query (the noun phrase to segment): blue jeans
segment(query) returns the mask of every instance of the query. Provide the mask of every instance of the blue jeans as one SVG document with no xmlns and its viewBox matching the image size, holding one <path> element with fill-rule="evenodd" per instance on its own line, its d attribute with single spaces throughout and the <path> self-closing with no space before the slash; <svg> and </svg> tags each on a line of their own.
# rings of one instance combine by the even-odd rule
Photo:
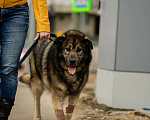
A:
<svg viewBox="0 0 150 120">
<path fill-rule="evenodd" d="M 15 7 L 5 8 L 0 8 L 0 40 L 1 50 L 1 54 L 0 59 L 1 57 L 0 68 L 0 74 L 7 74 L 14 69 L 17 65 L 19 61 L 20 57 L 25 41 L 28 29 L 29 23 L 29 18 L 28 5 L 26 4 L 22 5 L 16 6 Z M 17 89 L 18 82 L 17 78 L 18 74 L 18 69 L 11 74 L 7 76 L 1 78 L 0 87 L 0 99 L 4 98 L 5 97 L 15 100 L 15 97 Z"/>
</svg>

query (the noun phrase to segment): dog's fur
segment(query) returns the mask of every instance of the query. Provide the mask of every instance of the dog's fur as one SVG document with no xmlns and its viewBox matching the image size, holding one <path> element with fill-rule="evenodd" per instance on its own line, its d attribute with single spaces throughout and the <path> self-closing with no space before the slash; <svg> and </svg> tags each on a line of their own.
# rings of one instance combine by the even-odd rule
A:
<svg viewBox="0 0 150 120">
<path fill-rule="evenodd" d="M 70 30 L 62 34 L 59 38 L 58 36 L 54 42 L 52 42 L 49 40 L 41 40 L 33 51 L 30 56 L 30 74 L 26 74 L 20 77 L 20 81 L 21 81 L 29 85 L 32 93 L 33 93 L 34 103 L 35 112 L 34 116 L 34 120 L 41 120 L 40 109 L 40 97 L 45 89 L 51 92 L 52 94 L 52 100 L 55 111 L 56 112 L 57 120 L 69 120 L 71 119 L 74 108 L 78 100 L 80 94 L 88 79 L 89 71 L 89 67 L 92 57 L 91 53 L 91 49 L 93 49 L 92 44 L 92 43 L 89 39 L 84 33 L 74 30 Z M 66 113 L 64 116 L 63 107 L 63 102 L 66 97 L 68 97 L 68 107 L 66 107 Z"/>
</svg>

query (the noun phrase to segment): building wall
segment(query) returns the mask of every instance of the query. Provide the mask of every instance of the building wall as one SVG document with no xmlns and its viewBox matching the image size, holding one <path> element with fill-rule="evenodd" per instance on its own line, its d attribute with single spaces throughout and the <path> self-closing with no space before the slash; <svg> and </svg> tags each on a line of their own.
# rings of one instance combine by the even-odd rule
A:
<svg viewBox="0 0 150 120">
<path fill-rule="evenodd" d="M 55 22 L 54 20 L 55 24 L 54 27 L 55 29 L 54 30 L 56 34 L 58 31 L 65 31 L 71 29 L 71 15 L 69 14 L 57 14 L 55 18 Z"/>
<path fill-rule="evenodd" d="M 74 29 L 73 25 L 74 20 L 73 19 L 72 14 L 79 14 L 77 13 L 72 13 L 71 7 L 72 5 L 72 1 L 70 0 L 66 0 L 65 2 L 62 0 L 47 0 L 48 4 L 49 13 L 51 10 L 51 6 L 53 6 L 53 12 L 55 16 L 54 17 L 54 21 L 53 26 L 54 24 L 54 30 L 53 32 L 57 33 L 59 31 L 65 31 L 70 29 Z M 99 0 L 92 0 L 92 11 L 86 14 L 86 18 L 85 22 L 86 24 L 85 31 L 87 35 L 92 38 L 96 36 L 95 32 L 96 28 L 95 30 L 96 24 L 96 17 L 99 16 L 98 11 L 98 7 L 99 3 L 98 5 Z M 98 25 L 97 25 L 98 27 L 100 26 Z M 97 37 L 97 39 L 96 42 L 98 39 Z M 77 24 L 79 24 L 78 22 Z"/>
<path fill-rule="evenodd" d="M 71 15 L 72 14 L 68 14 L 62 13 L 64 14 L 60 13 L 57 13 L 54 19 L 54 31 L 52 32 L 56 33 L 60 31 L 65 31 L 70 29 L 74 29 L 72 25 L 74 23 L 72 23 L 73 21 Z M 95 34 L 96 26 L 96 16 L 94 15 L 87 15 L 86 20 L 86 25 L 85 30 L 87 31 L 85 31 L 87 35 L 91 38 L 95 38 L 95 36 L 99 36 Z M 99 26 L 98 24 L 97 27 Z"/>
</svg>

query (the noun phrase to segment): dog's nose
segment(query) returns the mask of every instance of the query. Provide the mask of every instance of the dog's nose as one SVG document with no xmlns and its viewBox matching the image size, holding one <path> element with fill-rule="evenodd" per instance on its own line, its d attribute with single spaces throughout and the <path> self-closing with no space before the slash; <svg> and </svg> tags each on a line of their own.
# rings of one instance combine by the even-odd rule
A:
<svg viewBox="0 0 150 120">
<path fill-rule="evenodd" d="M 74 65 L 76 61 L 76 59 L 70 59 L 69 61 L 71 65 Z"/>
</svg>

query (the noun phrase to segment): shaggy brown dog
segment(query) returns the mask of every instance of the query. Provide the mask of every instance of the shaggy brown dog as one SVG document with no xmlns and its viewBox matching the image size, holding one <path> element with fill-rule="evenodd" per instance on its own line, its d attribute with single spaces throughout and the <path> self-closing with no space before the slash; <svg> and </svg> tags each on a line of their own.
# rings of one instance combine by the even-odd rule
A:
<svg viewBox="0 0 150 120">
<path fill-rule="evenodd" d="M 91 53 L 91 49 L 93 49 L 92 43 L 89 39 L 84 33 L 74 30 L 69 30 L 59 37 L 53 42 L 49 40 L 41 40 L 33 51 L 30 56 L 30 74 L 26 74 L 20 77 L 20 81 L 21 81 L 29 85 L 34 98 L 34 107 L 35 109 L 34 120 L 41 120 L 40 109 L 40 97 L 45 89 L 51 92 L 52 94 L 52 100 L 56 114 L 57 118 L 57 120 L 69 120 L 71 119 L 74 108 L 77 103 L 80 94 L 88 79 L 89 73 L 89 67 L 92 57 Z M 68 97 L 68 107 L 66 107 L 66 113 L 64 116 L 63 107 L 64 98 Z"/>
</svg>

